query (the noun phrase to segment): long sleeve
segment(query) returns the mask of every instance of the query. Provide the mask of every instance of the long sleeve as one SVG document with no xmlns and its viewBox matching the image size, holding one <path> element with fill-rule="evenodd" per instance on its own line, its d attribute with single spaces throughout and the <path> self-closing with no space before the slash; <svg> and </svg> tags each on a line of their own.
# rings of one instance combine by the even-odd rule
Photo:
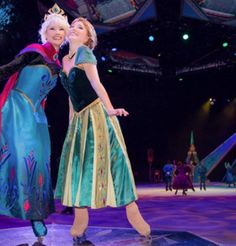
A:
<svg viewBox="0 0 236 246">
<path fill-rule="evenodd" d="M 0 66 L 0 81 L 3 81 L 7 79 L 14 73 L 17 71 L 21 70 L 22 68 L 28 64 L 34 63 L 39 59 L 41 59 L 39 54 L 35 52 L 27 52 L 23 54 L 19 56 L 18 56 L 13 60 L 7 64 Z"/>
</svg>

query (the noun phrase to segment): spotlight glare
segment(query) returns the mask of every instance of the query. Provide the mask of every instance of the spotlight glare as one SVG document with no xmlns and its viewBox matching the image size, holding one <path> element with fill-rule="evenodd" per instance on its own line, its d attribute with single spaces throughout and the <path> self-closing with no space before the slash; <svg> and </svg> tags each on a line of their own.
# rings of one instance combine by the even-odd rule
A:
<svg viewBox="0 0 236 246">
<path fill-rule="evenodd" d="M 150 35 L 148 39 L 149 39 L 150 42 L 153 42 L 154 40 L 154 36 Z"/>
<path fill-rule="evenodd" d="M 184 40 L 188 40 L 189 39 L 189 35 L 186 33 L 185 34 L 184 33 L 182 37 Z"/>
<path fill-rule="evenodd" d="M 223 45 L 221 46 L 225 48 L 229 46 L 229 43 L 227 42 L 223 42 L 222 44 Z"/>
<path fill-rule="evenodd" d="M 106 70 L 110 73 L 112 73 L 112 69 L 110 69 Z"/>
<path fill-rule="evenodd" d="M 101 58 L 102 61 L 106 61 L 106 59 L 103 55 Z"/>
<path fill-rule="evenodd" d="M 110 49 L 113 51 L 117 51 L 117 48 L 113 47 L 115 48 Z"/>
<path fill-rule="evenodd" d="M 216 101 L 216 99 L 215 98 L 211 98 L 209 99 L 210 105 L 214 105 Z"/>
</svg>

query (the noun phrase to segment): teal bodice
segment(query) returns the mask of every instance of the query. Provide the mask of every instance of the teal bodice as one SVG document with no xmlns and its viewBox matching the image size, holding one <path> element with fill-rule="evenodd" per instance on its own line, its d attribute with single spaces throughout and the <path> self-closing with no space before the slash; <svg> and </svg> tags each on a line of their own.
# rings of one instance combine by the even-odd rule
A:
<svg viewBox="0 0 236 246">
<path fill-rule="evenodd" d="M 60 74 L 61 78 L 61 82 L 64 87 L 69 95 L 74 109 L 75 111 L 79 112 L 88 105 L 92 102 L 98 98 L 98 97 L 96 93 L 92 87 L 86 75 L 85 71 L 77 67 L 73 67 L 70 71 L 68 75 L 68 77 L 62 70 Z M 87 63 L 96 64 L 96 59 L 92 52 L 89 48 L 85 46 L 81 46 L 78 50 L 76 55 L 75 64 L 76 65 Z"/>
<path fill-rule="evenodd" d="M 50 90 L 56 86 L 57 79 L 57 75 L 53 75 L 51 71 L 48 67 L 49 66 L 41 65 L 30 65 L 24 67 L 21 72 L 15 87 L 15 90 L 21 92 L 28 97 L 33 105 L 34 105 L 35 109 L 37 109 L 41 102 L 46 96 L 49 92 Z"/>
</svg>

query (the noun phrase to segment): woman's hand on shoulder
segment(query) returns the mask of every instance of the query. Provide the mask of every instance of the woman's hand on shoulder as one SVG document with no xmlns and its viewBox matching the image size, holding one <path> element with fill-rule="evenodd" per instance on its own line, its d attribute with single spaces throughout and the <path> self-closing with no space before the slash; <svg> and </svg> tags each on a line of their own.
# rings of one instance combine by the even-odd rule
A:
<svg viewBox="0 0 236 246">
<path fill-rule="evenodd" d="M 130 114 L 123 108 L 120 108 L 114 109 L 115 108 L 107 110 L 108 115 L 111 116 L 126 116 Z"/>
</svg>

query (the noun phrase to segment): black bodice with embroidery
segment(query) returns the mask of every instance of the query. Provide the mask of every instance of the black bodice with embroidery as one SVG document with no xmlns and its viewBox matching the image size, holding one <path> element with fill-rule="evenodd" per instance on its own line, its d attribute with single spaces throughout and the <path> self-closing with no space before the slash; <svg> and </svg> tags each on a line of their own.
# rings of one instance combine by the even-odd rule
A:
<svg viewBox="0 0 236 246">
<path fill-rule="evenodd" d="M 73 67 L 69 73 L 68 76 L 62 71 L 60 74 L 61 78 L 61 82 L 64 87 L 69 95 L 73 106 L 74 110 L 78 112 L 80 111 L 92 102 L 98 98 L 98 97 L 91 85 L 90 82 L 87 77 L 85 71 L 77 67 Z"/>
</svg>

